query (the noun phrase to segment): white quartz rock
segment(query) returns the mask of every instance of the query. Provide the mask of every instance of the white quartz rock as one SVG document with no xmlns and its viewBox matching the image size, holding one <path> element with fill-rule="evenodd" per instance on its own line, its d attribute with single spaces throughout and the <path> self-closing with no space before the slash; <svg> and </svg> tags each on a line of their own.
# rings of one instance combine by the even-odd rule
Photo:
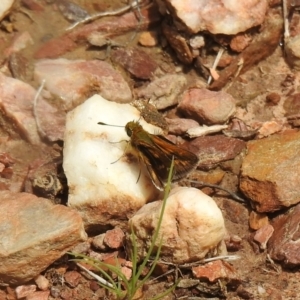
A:
<svg viewBox="0 0 300 300">
<path fill-rule="evenodd" d="M 168 7 L 172 7 L 172 12 L 188 27 L 191 32 L 195 33 L 206 30 L 214 34 L 230 34 L 228 35 L 236 34 L 263 23 L 268 6 L 268 2 L 265 0 L 241 0 L 239 1 L 225 0 L 164 0 Z"/>
<path fill-rule="evenodd" d="M 0 3 L 0 20 L 2 20 L 10 10 L 14 2 L 14 0 L 1 0 Z"/>
<path fill-rule="evenodd" d="M 137 109 L 130 105 L 111 102 L 98 95 L 94 95 L 83 103 L 67 114 L 66 127 L 64 141 L 64 153 L 63 166 L 68 181 L 69 191 L 68 204 L 80 212 L 85 223 L 86 228 L 90 229 L 100 225 L 119 225 L 128 219 L 132 214 L 149 201 L 157 199 L 159 192 L 152 183 L 142 163 L 133 155 L 124 155 L 132 148 L 125 141 L 129 140 L 124 127 L 113 127 L 96 124 L 102 122 L 109 124 L 125 126 L 130 121 L 139 120 L 140 114 Z M 148 124 L 140 119 L 141 125 L 148 131 L 154 133 L 158 128 Z"/>
<path fill-rule="evenodd" d="M 168 198 L 159 235 L 155 245 L 158 246 L 162 236 L 162 245 L 160 257 L 168 261 L 175 263 L 185 263 L 199 260 L 205 257 L 208 252 L 216 250 L 223 240 L 225 235 L 225 229 L 224 220 L 221 212 L 213 199 L 196 188 L 179 187 L 172 190 Z M 156 228 L 161 209 L 162 201 L 157 201 L 144 205 L 129 221 L 137 237 L 137 245 L 139 258 L 144 257 L 146 252 L 149 248 L 151 241 L 151 236 Z M 128 251 L 133 248 L 128 238 Z"/>
</svg>

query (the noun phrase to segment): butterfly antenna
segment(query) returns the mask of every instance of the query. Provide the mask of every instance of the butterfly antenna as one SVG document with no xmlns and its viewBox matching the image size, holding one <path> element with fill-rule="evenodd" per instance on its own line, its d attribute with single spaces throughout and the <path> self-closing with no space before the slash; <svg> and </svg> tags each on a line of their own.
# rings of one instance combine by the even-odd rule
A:
<svg viewBox="0 0 300 300">
<path fill-rule="evenodd" d="M 116 127 L 125 127 L 120 125 L 115 125 L 107 124 L 102 122 L 98 122 L 97 124 L 102 125 Z"/>
</svg>

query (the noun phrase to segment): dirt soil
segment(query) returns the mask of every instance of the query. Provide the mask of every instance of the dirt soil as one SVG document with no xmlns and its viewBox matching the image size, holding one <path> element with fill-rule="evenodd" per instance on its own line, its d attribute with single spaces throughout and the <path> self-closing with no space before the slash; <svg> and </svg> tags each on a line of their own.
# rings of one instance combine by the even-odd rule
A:
<svg viewBox="0 0 300 300">
<path fill-rule="evenodd" d="M 229 253 L 241 256 L 240 260 L 230 262 L 236 270 L 243 285 L 249 290 L 255 291 L 258 296 L 254 297 L 242 293 L 238 296 L 235 288 L 230 288 L 221 295 L 209 291 L 200 295 L 192 289 L 177 289 L 174 294 L 166 296 L 165 299 L 299 299 L 299 291 L 300 273 L 295 270 L 285 270 L 279 265 L 269 260 L 266 253 L 259 250 L 249 242 L 252 231 L 249 228 L 247 216 L 249 207 L 242 207 L 243 215 L 234 222 L 229 216 L 233 206 L 224 202 L 233 200 L 229 198 L 214 197 L 224 213 L 228 231 L 233 235 L 239 236 L 242 240 L 237 250 Z M 234 82 L 226 91 L 240 101 L 239 106 L 244 107 L 249 104 L 248 114 L 243 116 L 245 122 L 250 122 L 254 119 L 263 122 L 271 119 L 271 113 L 268 105 L 264 105 L 266 96 L 270 92 L 277 93 L 281 97 L 285 97 L 292 92 L 287 83 L 283 89 L 283 84 L 287 78 L 298 76 L 285 64 L 282 46 L 278 45 L 276 51 L 268 58 L 242 75 L 240 80 Z M 17 0 L 13 9 L 2 24 L 0 34 L 0 54 L 4 52 L 12 42 L 16 32 L 23 32 L 25 27 L 33 39 L 33 44 L 22 51 L 22 55 L 27 58 L 26 66 L 32 66 L 34 61 L 33 55 L 42 44 L 49 39 L 60 36 L 71 23 L 66 20 L 53 1 L 35 1 L 44 11 L 34 11 L 34 1 L 28 1 Z M 42 149 L 31 145 L 17 138 L 14 149 L 6 149 L 2 142 L 1 151 L 11 152 L 14 157 L 25 165 L 40 157 L 44 159 L 46 154 L 53 158 L 52 152 L 58 157 L 61 150 L 61 143 L 51 144 Z M 95 281 L 83 273 L 81 283 L 75 289 L 62 283 L 64 290 L 59 290 L 57 297 L 53 297 L 53 290 L 49 299 L 110 299 L 101 288 L 95 288 Z M 154 28 L 160 38 L 161 43 L 154 47 L 144 48 L 142 49 L 152 55 L 160 66 L 165 70 L 175 70 L 182 66 L 162 36 L 159 25 Z M 61 56 L 70 59 L 99 59 L 106 56 L 107 48 L 101 48 L 81 46 L 73 51 Z M 123 1 L 116 0 L 112 1 L 96 0 L 89 1 L 83 0 L 72 1 L 92 13 L 98 10 L 111 10 L 124 5 Z M 173 279 L 172 274 L 150 282 L 144 292 L 144 299 L 150 299 L 164 290 Z M 52 281 L 53 286 L 57 285 L 60 267 L 75 270 L 74 264 L 63 259 L 48 268 L 45 273 Z M 184 74 L 188 80 L 188 87 L 200 81 L 204 85 L 205 80 L 191 67 L 183 67 Z M 120 44 L 124 43 L 133 33 L 113 38 Z M 9 135 L 3 124 L 0 129 L 3 140 Z M 137 86 L 141 83 L 131 78 L 129 78 L 131 86 Z M 283 115 L 280 104 L 276 111 L 278 116 Z M 138 45 L 138 33 L 132 42 L 133 45 Z M 31 79 L 27 82 L 37 88 L 38 84 Z M 261 297 L 258 292 L 261 288 L 267 292 Z M 191 273 L 188 269 L 182 276 L 189 277 Z M 172 116 L 173 111 L 164 111 L 165 115 Z M 25 67 L 27 72 L 32 72 L 29 67 Z M 7 295 L 8 299 L 13 299 L 13 295 Z M 108 56 L 105 61 L 110 61 Z M 21 147 L 24 151 L 18 151 Z"/>
</svg>

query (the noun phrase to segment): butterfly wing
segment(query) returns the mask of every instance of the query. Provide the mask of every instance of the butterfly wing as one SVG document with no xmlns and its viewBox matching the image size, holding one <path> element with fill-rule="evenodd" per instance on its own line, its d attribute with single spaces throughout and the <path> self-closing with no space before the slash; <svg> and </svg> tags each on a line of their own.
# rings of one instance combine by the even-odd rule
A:
<svg viewBox="0 0 300 300">
<path fill-rule="evenodd" d="M 164 186 L 164 184 L 167 180 L 172 159 L 174 157 L 174 170 L 173 179 L 174 181 L 179 180 L 186 176 L 191 170 L 195 168 L 198 162 L 198 158 L 195 154 L 176 145 L 171 142 L 162 136 L 149 134 L 152 142 L 141 140 L 136 144 L 132 145 L 137 149 L 141 159 L 143 160 L 146 166 L 151 178 L 153 182 L 156 186 Z"/>
</svg>

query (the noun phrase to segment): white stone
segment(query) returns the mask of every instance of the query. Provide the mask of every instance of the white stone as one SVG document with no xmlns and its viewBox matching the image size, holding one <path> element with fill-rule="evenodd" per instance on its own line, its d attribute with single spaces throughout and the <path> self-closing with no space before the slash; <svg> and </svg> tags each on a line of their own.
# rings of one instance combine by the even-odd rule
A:
<svg viewBox="0 0 300 300">
<path fill-rule="evenodd" d="M 195 33 L 206 30 L 214 34 L 236 34 L 263 23 L 268 6 L 268 2 L 265 0 L 242 0 L 238 1 L 226 0 L 164 0 L 167 7 L 171 6 L 176 16 L 188 27 L 191 32 Z"/>
<path fill-rule="evenodd" d="M 130 121 L 138 121 L 140 117 L 138 110 L 129 104 L 121 104 L 108 101 L 99 95 L 95 95 L 67 114 L 66 130 L 64 140 L 64 154 L 63 167 L 68 180 L 69 190 L 68 204 L 80 212 L 87 227 L 102 225 L 119 225 L 147 202 L 158 198 L 159 192 L 153 185 L 143 164 L 139 162 L 135 155 L 124 155 L 132 149 L 126 141 L 130 140 L 123 127 L 116 127 L 100 125 L 97 122 L 103 122 L 108 124 L 124 126 Z M 150 133 L 158 132 L 158 128 L 140 120 L 141 125 Z"/>
<path fill-rule="evenodd" d="M 1 0 L 0 3 L 0 20 L 2 20 L 10 10 L 14 2 L 14 0 Z"/>
<path fill-rule="evenodd" d="M 185 263 L 199 260 L 205 257 L 208 252 L 216 250 L 223 240 L 225 235 L 225 229 L 224 220 L 221 212 L 213 199 L 196 188 L 179 187 L 172 190 L 168 198 L 164 214 L 159 237 L 156 242 L 157 247 L 162 239 L 162 249 L 159 257 L 174 263 Z M 143 257 L 150 246 L 151 240 L 151 236 L 156 228 L 161 208 L 162 201 L 157 201 L 148 204 L 143 207 L 130 219 L 129 223 L 132 227 L 137 237 L 137 245 L 139 258 Z M 128 252 L 133 246 L 129 244 Z"/>
<path fill-rule="evenodd" d="M 187 130 L 186 134 L 191 138 L 202 136 L 213 133 L 216 133 L 228 128 L 228 125 L 213 125 L 211 126 L 200 126 L 191 128 Z"/>
</svg>

